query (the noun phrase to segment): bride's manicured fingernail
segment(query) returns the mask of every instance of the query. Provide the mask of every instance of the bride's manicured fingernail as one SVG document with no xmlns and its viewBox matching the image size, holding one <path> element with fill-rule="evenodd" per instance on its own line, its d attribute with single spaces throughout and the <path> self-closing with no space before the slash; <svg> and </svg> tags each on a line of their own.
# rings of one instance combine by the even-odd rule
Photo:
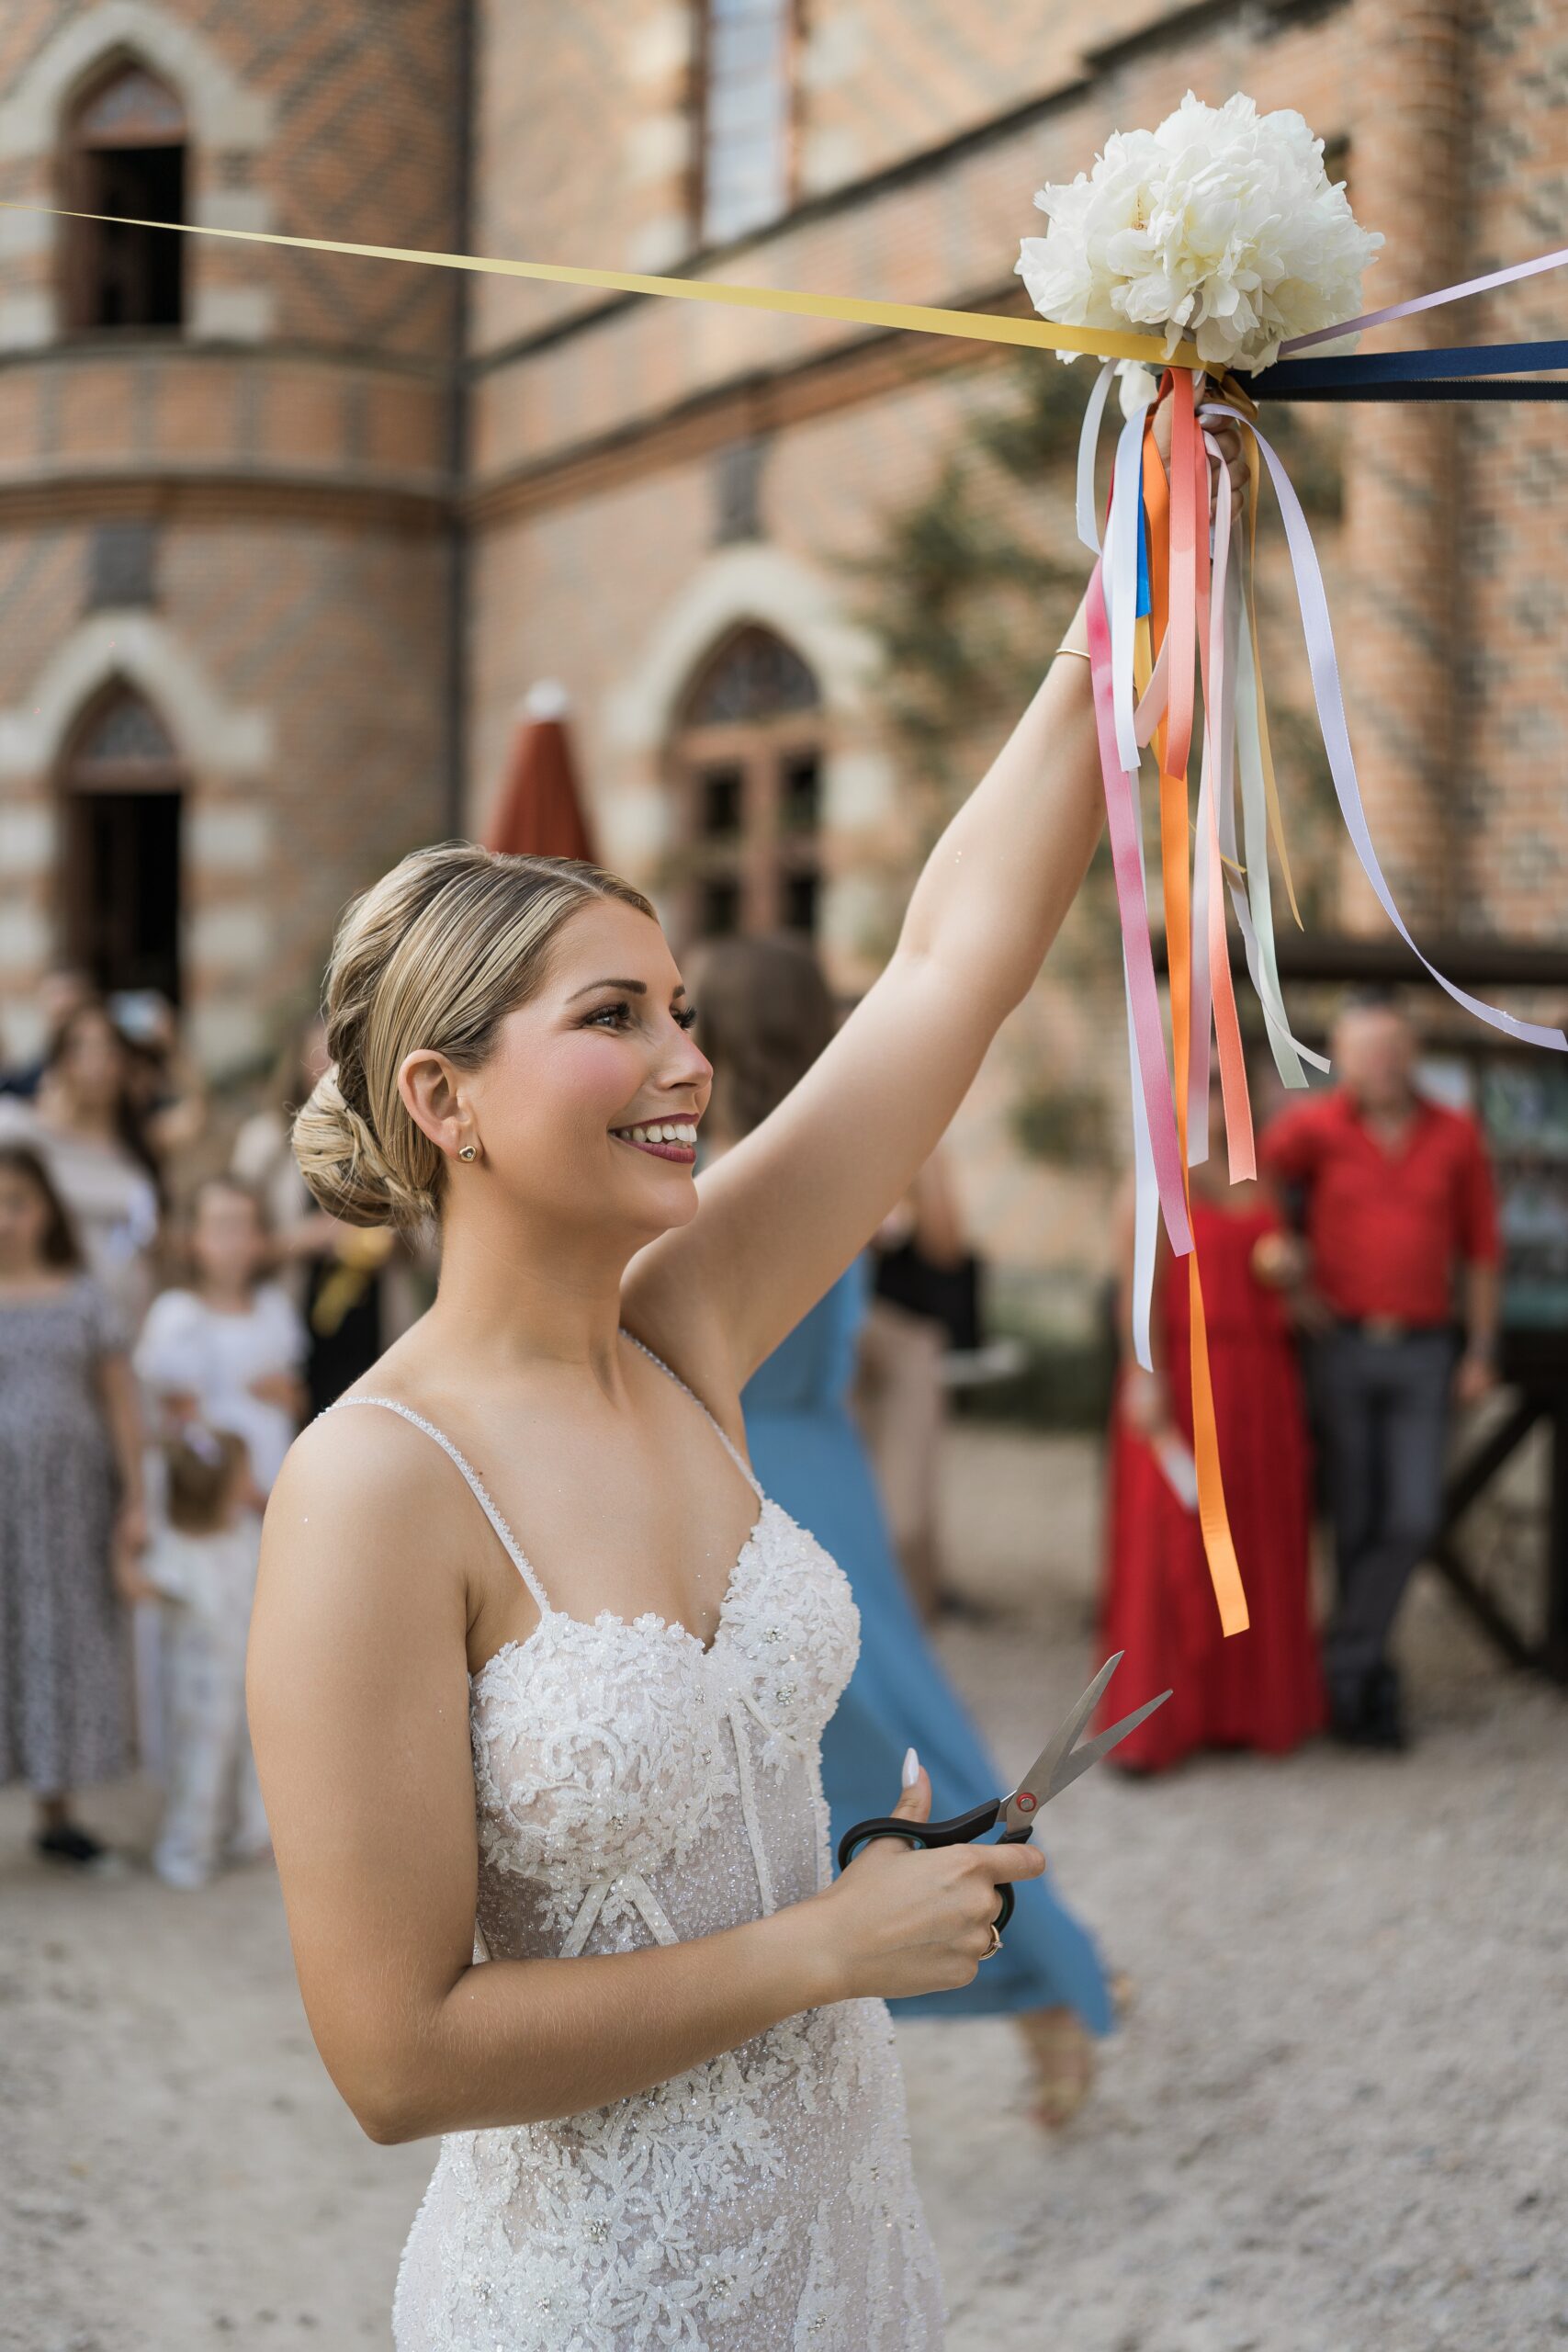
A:
<svg viewBox="0 0 1568 2352">
<path fill-rule="evenodd" d="M 906 1790 L 912 1788 L 918 1781 L 920 1767 L 916 1750 L 912 1745 L 907 1750 L 902 1764 L 902 1787 Z"/>
</svg>

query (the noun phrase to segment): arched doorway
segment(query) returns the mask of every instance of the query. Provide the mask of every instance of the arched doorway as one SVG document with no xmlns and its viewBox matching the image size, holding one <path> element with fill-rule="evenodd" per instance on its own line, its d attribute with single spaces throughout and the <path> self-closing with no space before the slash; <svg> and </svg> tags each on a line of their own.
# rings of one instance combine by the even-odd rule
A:
<svg viewBox="0 0 1568 2352">
<path fill-rule="evenodd" d="M 63 951 L 67 962 L 86 971 L 105 993 L 154 989 L 176 1005 L 181 996 L 181 834 L 186 778 L 173 741 L 152 706 L 129 685 L 116 684 L 90 707 L 69 747 L 61 773 Z"/>
<path fill-rule="evenodd" d="M 821 874 L 820 799 L 825 729 L 817 677 L 794 649 L 771 631 L 750 623 L 730 634 L 701 666 L 682 703 L 671 753 L 681 839 L 678 926 L 688 940 L 785 929 L 812 935 L 817 929 Z"/>
<path fill-rule="evenodd" d="M 107 220 L 76 219 L 62 222 L 62 316 L 67 329 L 77 332 L 179 327 L 184 316 L 184 239 L 138 223 L 185 219 L 186 127 L 182 103 L 164 83 L 138 62 L 122 59 L 87 85 L 65 119 L 60 164 L 62 205 L 71 211 L 112 216 Z"/>
</svg>

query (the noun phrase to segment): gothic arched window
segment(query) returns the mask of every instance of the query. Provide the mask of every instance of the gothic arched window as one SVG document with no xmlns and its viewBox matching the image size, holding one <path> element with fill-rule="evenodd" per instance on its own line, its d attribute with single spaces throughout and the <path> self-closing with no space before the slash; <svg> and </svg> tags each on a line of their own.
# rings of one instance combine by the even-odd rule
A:
<svg viewBox="0 0 1568 2352">
<path fill-rule="evenodd" d="M 64 222 L 62 313 L 68 328 L 76 332 L 178 327 L 184 313 L 183 238 L 141 223 L 185 219 L 186 128 L 183 107 L 168 86 L 139 63 L 123 61 L 85 88 L 66 119 L 61 167 L 63 204 L 73 212 L 111 216 L 106 220 L 79 219 Z"/>
<path fill-rule="evenodd" d="M 180 997 L 181 837 L 186 775 L 173 740 L 155 708 L 131 686 L 116 682 L 91 706 L 76 730 L 61 771 L 63 949 L 69 963 L 86 971 L 104 992 L 151 989 L 177 1004 Z"/>
<path fill-rule="evenodd" d="M 683 924 L 687 936 L 702 938 L 786 929 L 810 934 L 817 926 L 820 881 L 819 806 L 824 733 L 820 692 L 812 671 L 791 646 L 761 626 L 746 625 L 726 639 L 697 673 L 682 706 L 674 747 L 675 778 L 682 819 Z"/>
</svg>

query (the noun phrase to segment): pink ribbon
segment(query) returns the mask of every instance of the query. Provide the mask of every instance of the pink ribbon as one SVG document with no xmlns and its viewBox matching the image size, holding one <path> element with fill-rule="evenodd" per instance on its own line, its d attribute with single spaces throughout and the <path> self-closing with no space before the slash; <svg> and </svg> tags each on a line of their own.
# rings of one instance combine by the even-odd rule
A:
<svg viewBox="0 0 1568 2352">
<path fill-rule="evenodd" d="M 1115 885 L 1122 934 L 1129 1005 L 1143 1103 L 1162 1213 L 1173 1254 L 1187 1255 L 1192 1246 L 1179 1148 L 1173 1091 L 1166 1057 L 1142 865 L 1140 836 L 1133 777 L 1122 766 L 1115 723 L 1111 642 L 1101 562 L 1096 562 L 1086 602 L 1095 714 Z"/>
</svg>

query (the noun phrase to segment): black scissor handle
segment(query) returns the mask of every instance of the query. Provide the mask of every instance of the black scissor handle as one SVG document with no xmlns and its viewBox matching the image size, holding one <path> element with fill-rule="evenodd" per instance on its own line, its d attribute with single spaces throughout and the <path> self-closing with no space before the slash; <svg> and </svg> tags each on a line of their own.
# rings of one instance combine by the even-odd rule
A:
<svg viewBox="0 0 1568 2352">
<path fill-rule="evenodd" d="M 954 1844 L 975 1842 L 993 1827 L 1000 1813 L 1002 1801 L 995 1798 L 964 1815 L 943 1820 L 921 1822 L 895 1816 L 875 1817 L 853 1825 L 839 1842 L 838 1860 L 840 1873 L 864 1846 L 886 1838 L 928 1849 L 942 1849 Z M 1012 1916 L 1014 1900 L 1011 1883 L 998 1886 L 999 1907 L 994 1922 L 999 1934 Z M 998 1842 L 1021 1842 L 1020 1837 Z"/>
</svg>

